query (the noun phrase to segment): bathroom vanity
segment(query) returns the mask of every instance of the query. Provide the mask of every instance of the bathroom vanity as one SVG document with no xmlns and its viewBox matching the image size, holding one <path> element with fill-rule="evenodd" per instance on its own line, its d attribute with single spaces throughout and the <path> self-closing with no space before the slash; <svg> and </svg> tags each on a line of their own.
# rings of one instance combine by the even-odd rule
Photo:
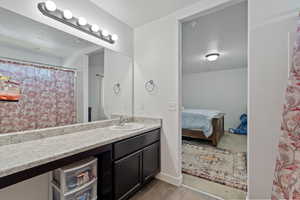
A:
<svg viewBox="0 0 300 200">
<path fill-rule="evenodd" d="M 0 136 L 0 140 L 2 144 L 0 148 L 0 189 L 56 169 L 90 157 L 95 157 L 98 161 L 98 172 L 97 187 L 98 199 L 127 199 L 137 192 L 157 174 L 160 170 L 160 136 L 161 120 L 150 120 L 142 119 L 139 123 L 144 125 L 143 129 L 132 131 L 112 130 L 111 128 L 115 121 L 111 120 L 60 127 L 37 130 L 30 132 L 4 135 Z M 5 139 L 9 143 L 3 144 Z"/>
<path fill-rule="evenodd" d="M 151 131 L 138 136 L 120 141 L 113 144 L 113 158 L 114 186 L 114 194 L 115 199 L 126 199 L 140 189 L 142 185 L 146 183 L 160 171 L 160 129 L 156 129 L 158 130 Z"/>
</svg>

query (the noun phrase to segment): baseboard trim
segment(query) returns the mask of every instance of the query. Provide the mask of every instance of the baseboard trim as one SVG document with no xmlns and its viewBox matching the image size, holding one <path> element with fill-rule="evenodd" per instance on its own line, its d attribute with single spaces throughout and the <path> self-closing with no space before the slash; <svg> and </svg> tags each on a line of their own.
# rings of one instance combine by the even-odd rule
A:
<svg viewBox="0 0 300 200">
<path fill-rule="evenodd" d="M 216 200 L 224 200 L 224 199 L 218 196 L 208 193 L 198 189 L 196 189 L 192 187 L 182 184 L 182 187 L 186 188 L 193 191 L 200 193 L 203 195 L 208 196 L 206 197 L 212 198 Z"/>
<path fill-rule="evenodd" d="M 183 177 L 182 176 L 182 175 L 178 177 L 171 176 L 167 174 L 164 173 L 160 173 L 156 176 L 157 177 L 155 178 L 160 180 L 176 186 L 181 186 Z"/>
</svg>

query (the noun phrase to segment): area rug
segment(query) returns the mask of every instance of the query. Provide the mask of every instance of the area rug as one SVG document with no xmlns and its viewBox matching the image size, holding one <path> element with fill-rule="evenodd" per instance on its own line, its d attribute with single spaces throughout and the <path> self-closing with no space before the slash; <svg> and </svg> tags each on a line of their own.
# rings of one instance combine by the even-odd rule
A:
<svg viewBox="0 0 300 200">
<path fill-rule="evenodd" d="M 209 145 L 203 144 L 196 145 L 183 141 L 182 152 L 182 171 L 185 173 L 212 181 L 218 183 L 246 191 L 247 191 L 247 168 L 246 153 L 232 152 L 228 150 L 220 149 L 213 147 Z"/>
</svg>

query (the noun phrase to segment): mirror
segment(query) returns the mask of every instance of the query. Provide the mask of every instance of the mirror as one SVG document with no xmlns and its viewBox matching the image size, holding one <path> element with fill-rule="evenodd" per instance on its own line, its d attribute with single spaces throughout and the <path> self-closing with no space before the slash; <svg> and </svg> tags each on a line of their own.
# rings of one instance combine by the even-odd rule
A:
<svg viewBox="0 0 300 200">
<path fill-rule="evenodd" d="M 0 8 L 0 133 L 5 133 L 59 126 L 92 121 L 96 121 L 109 119 L 116 115 L 132 116 L 133 76 L 133 63 L 132 58 L 102 47 L 90 42 L 35 21 L 7 10 Z"/>
</svg>

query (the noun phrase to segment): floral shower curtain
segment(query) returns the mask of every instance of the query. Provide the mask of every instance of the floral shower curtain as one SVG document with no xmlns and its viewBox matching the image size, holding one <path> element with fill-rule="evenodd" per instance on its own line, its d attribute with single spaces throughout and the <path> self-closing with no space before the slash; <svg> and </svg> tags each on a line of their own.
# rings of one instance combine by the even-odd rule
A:
<svg viewBox="0 0 300 200">
<path fill-rule="evenodd" d="M 279 154 L 277 158 L 275 171 L 273 183 L 272 200 L 286 199 L 288 200 L 292 199 L 299 200 L 300 198 L 300 18 L 299 23 L 297 31 L 297 37 L 294 48 L 293 53 L 293 62 L 287 87 L 283 114 L 282 119 L 282 133 L 280 137 L 279 146 Z"/>
<path fill-rule="evenodd" d="M 50 127 L 59 126 L 76 123 L 75 82 L 75 73 L 71 71 L 37 65 L 14 62 L 10 61 L 0 60 L 0 74 L 11 77 L 20 84 L 21 90 L 21 97 L 19 102 L 0 102 L 0 133 L 5 133 Z"/>
</svg>

